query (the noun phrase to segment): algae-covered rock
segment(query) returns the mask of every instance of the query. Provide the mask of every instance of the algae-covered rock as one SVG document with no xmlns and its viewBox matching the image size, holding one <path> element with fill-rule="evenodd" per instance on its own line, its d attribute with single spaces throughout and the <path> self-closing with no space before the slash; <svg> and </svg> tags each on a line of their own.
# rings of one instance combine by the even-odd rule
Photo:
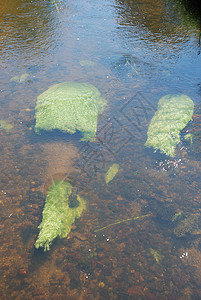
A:
<svg viewBox="0 0 201 300">
<path fill-rule="evenodd" d="M 56 129 L 73 134 L 78 130 L 83 133 L 84 136 L 82 140 L 91 141 L 95 139 L 97 128 L 98 115 L 102 112 L 106 103 L 105 99 L 102 98 L 98 89 L 93 85 L 86 83 L 64 82 L 52 86 L 47 90 L 37 97 L 37 101 L 35 119 L 36 119 L 35 130 L 36 133 L 40 133 L 41 130 L 45 130 L 50 131 Z"/>
<path fill-rule="evenodd" d="M 110 167 L 105 175 L 105 181 L 107 185 L 114 177 L 115 177 L 119 170 L 119 166 L 118 164 L 114 164 L 111 166 Z"/>
<path fill-rule="evenodd" d="M 190 235 L 194 235 L 201 234 L 201 215 L 199 214 L 190 214 L 180 221 L 174 229 L 174 234 L 178 237 L 184 237 Z"/>
<path fill-rule="evenodd" d="M 72 192 L 72 187 L 70 183 L 59 180 L 53 183 L 50 187 L 47 195 L 44 209 L 42 214 L 43 216 L 41 224 L 39 226 L 40 231 L 38 238 L 35 243 L 35 248 L 44 247 L 44 251 L 49 250 L 51 245 L 53 241 L 56 237 L 64 238 L 70 233 L 72 224 L 74 223 L 75 219 L 80 217 L 82 213 L 85 208 L 85 202 L 82 198 L 77 195 L 76 201 L 80 203 L 75 206 L 69 208 L 69 198 Z"/>
<path fill-rule="evenodd" d="M 4 120 L 0 120 L 0 130 L 5 130 L 6 132 L 10 131 L 13 127 L 14 126 L 8 123 L 8 122 Z"/>
<path fill-rule="evenodd" d="M 158 105 L 158 109 L 152 119 L 149 126 L 147 135 L 148 137 L 145 146 L 149 147 L 153 147 L 155 151 L 159 150 L 163 153 L 172 157 L 176 156 L 175 155 L 175 149 L 177 145 L 180 141 L 180 134 L 181 130 L 185 127 L 192 118 L 194 106 L 193 102 L 188 96 L 181 94 L 177 95 L 166 95 L 160 99 Z"/>
</svg>

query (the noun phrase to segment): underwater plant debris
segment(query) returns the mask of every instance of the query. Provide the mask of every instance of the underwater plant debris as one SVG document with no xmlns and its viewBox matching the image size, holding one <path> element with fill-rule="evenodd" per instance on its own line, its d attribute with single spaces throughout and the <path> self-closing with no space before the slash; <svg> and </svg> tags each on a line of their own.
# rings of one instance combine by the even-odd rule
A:
<svg viewBox="0 0 201 300">
<path fill-rule="evenodd" d="M 152 119 L 149 126 L 147 135 L 148 137 L 145 146 L 149 147 L 153 147 L 155 151 L 159 150 L 163 153 L 174 158 L 175 154 L 175 150 L 177 145 L 180 141 L 180 133 L 185 127 L 192 118 L 193 114 L 194 104 L 192 100 L 187 96 L 182 94 L 176 95 L 167 95 L 162 97 L 159 101 L 158 105 L 158 109 Z"/>
<path fill-rule="evenodd" d="M 35 119 L 36 119 L 35 132 L 39 133 L 43 130 L 50 131 L 56 129 L 73 134 L 78 130 L 83 133 L 83 141 L 94 141 L 96 136 L 98 116 L 103 110 L 106 103 L 105 99 L 101 97 L 99 90 L 94 86 L 87 83 L 67 82 L 63 82 L 52 86 L 47 90 L 37 97 L 37 101 Z"/>
<path fill-rule="evenodd" d="M 105 181 L 107 185 L 110 181 L 112 181 L 114 177 L 115 177 L 119 170 L 119 166 L 118 164 L 114 164 L 111 166 L 110 167 L 105 175 Z"/>
<path fill-rule="evenodd" d="M 72 192 L 72 187 L 70 183 L 62 181 L 63 180 L 58 180 L 53 183 L 50 187 L 47 195 L 44 209 L 42 214 L 43 216 L 41 224 L 39 226 L 40 231 L 38 238 L 35 243 L 35 248 L 44 247 L 44 251 L 49 250 L 51 245 L 53 241 L 56 237 L 64 238 L 70 233 L 72 224 L 74 223 L 75 219 L 80 217 L 82 213 L 85 208 L 85 201 L 81 197 L 77 196 L 77 200 L 79 201 L 79 206 L 73 207 L 69 207 L 68 200 Z"/>
</svg>

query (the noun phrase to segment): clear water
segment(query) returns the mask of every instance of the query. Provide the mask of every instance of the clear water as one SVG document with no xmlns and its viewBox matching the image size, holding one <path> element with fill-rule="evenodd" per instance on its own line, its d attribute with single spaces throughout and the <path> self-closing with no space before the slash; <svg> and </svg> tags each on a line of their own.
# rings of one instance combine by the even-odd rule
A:
<svg viewBox="0 0 201 300">
<path fill-rule="evenodd" d="M 194 228 L 179 238 L 175 233 L 175 223 L 171 220 L 177 213 L 187 217 L 199 216 L 201 209 L 200 177 L 201 173 L 200 146 L 200 81 L 201 77 L 199 47 L 199 21 L 186 11 L 184 6 L 173 0 L 104 1 L 33 1 L 1 1 L 0 24 L 0 86 L 1 100 L 0 120 L 6 120 L 13 128 L 0 128 L 0 277 L 0 299 L 201 299 L 201 241 L 199 224 L 193 224 Z M 99 120 L 96 143 L 81 142 L 79 132 L 74 135 L 55 133 L 36 135 L 34 131 L 34 115 L 37 96 L 53 84 L 64 81 L 88 82 L 96 86 L 107 100 L 107 107 Z M 198 136 L 193 146 L 184 142 L 178 146 L 176 157 L 171 159 L 144 147 L 148 125 L 157 107 L 158 100 L 165 94 L 187 94 L 195 102 L 195 115 L 188 129 Z M 65 178 L 70 181 L 87 200 L 87 209 L 81 218 L 76 221 L 68 238 L 55 240 L 49 252 L 34 249 L 47 191 L 53 180 Z M 104 181 L 104 175 L 112 163 L 121 165 L 118 174 L 107 186 Z M 25 72 L 28 77 L 21 77 Z"/>
</svg>

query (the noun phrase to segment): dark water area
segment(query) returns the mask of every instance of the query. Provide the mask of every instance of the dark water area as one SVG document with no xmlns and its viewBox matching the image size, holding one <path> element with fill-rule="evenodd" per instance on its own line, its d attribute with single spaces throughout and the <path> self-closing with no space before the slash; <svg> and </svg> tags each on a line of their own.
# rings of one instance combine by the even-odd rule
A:
<svg viewBox="0 0 201 300">
<path fill-rule="evenodd" d="M 201 174 L 201 60 L 199 40 L 200 32 L 200 18 L 178 0 L 151 0 L 49 1 L 8 0 L 0 2 L 0 191 L 0 299 L 166 299 L 201 299 L 201 192 L 200 188 Z M 96 142 L 82 142 L 79 131 L 72 135 L 58 132 L 43 133 L 39 136 L 34 132 L 36 97 L 54 84 L 66 81 L 87 82 L 98 88 L 108 104 L 98 121 Z M 55 240 L 47 253 L 34 247 L 48 189 L 53 180 L 68 180 L 87 201 L 87 208 L 79 219 L 75 221 L 68 237 Z M 181 134 L 181 142 L 177 148 L 175 157 L 171 158 L 144 146 L 147 136 L 148 126 L 156 110 L 159 99 L 165 94 L 186 94 L 194 101 L 194 117 Z M 119 164 L 119 171 L 110 183 L 105 183 L 104 176 L 109 167 L 115 163 Z M 188 132 L 194 135 L 193 144 L 184 140 L 183 136 Z"/>
</svg>

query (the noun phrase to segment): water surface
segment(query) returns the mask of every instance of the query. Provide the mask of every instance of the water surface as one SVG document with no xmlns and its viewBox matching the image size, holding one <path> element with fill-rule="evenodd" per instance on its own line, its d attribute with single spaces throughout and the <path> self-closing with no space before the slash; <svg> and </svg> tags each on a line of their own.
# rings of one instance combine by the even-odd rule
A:
<svg viewBox="0 0 201 300">
<path fill-rule="evenodd" d="M 1 262 L 0 299 L 200 299 L 201 269 L 201 242 L 199 226 L 192 232 L 179 236 L 175 234 L 175 224 L 172 220 L 176 214 L 195 216 L 201 213 L 200 177 L 201 173 L 200 146 L 200 77 L 199 21 L 180 4 L 174 0 L 102 1 L 39 1 L 18 0 L 14 1 L 1 1 L 0 24 L 0 85 L 1 101 L 0 120 L 6 120 L 13 128 L 0 128 L 0 242 Z M 64 81 L 88 82 L 96 86 L 107 100 L 107 107 L 99 119 L 96 143 L 81 142 L 79 133 L 74 134 L 48 133 L 37 136 L 34 132 L 34 115 L 37 96 L 53 84 Z M 148 125 L 157 108 L 158 101 L 164 94 L 187 94 L 195 103 L 194 119 L 186 129 L 197 135 L 193 146 L 185 142 L 178 146 L 176 157 L 172 159 L 145 147 Z M 47 191 L 53 180 L 64 179 L 70 181 L 87 200 L 87 209 L 81 218 L 76 221 L 68 238 L 56 240 L 48 253 L 34 249 Z M 107 186 L 104 181 L 104 175 L 112 163 L 121 165 L 118 174 Z M 15 76 L 19 77 L 26 73 L 25 80 L 10 80 Z"/>
</svg>

